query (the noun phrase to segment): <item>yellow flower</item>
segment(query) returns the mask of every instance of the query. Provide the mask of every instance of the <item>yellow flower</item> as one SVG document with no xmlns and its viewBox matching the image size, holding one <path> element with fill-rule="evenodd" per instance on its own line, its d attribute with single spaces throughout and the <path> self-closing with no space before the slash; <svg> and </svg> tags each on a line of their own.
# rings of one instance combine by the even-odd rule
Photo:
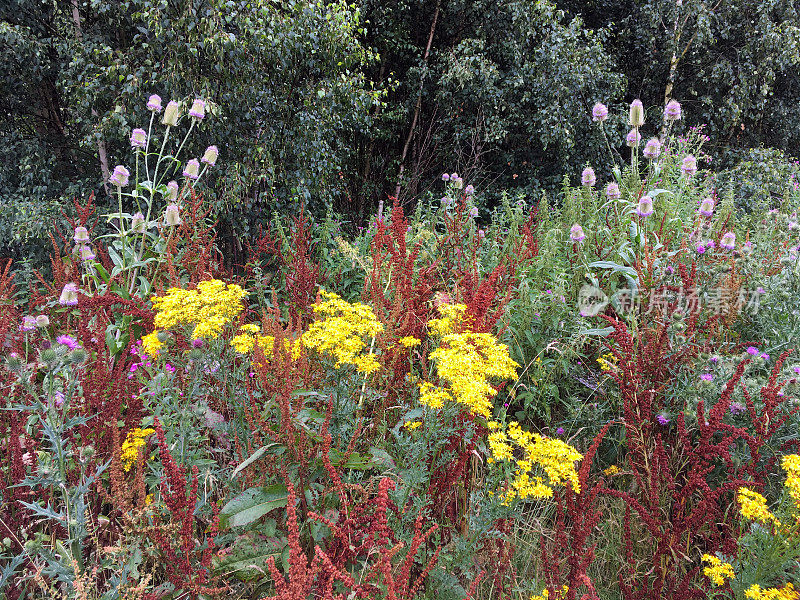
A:
<svg viewBox="0 0 800 600">
<path fill-rule="evenodd" d="M 753 600 L 798 600 L 800 596 L 791 583 L 787 583 L 783 588 L 769 588 L 765 589 L 756 584 L 752 585 L 745 593 L 746 598 Z"/>
<path fill-rule="evenodd" d="M 765 498 L 760 494 L 747 488 L 739 488 L 737 496 L 737 500 L 740 506 L 741 515 L 750 520 L 766 524 L 771 522 L 776 525 L 780 525 L 780 521 L 771 513 L 767 507 Z"/>
<path fill-rule="evenodd" d="M 257 324 L 249 324 L 241 325 L 240 330 L 246 333 L 256 334 L 260 333 L 260 328 Z"/>
<path fill-rule="evenodd" d="M 399 339 L 398 341 L 403 347 L 407 348 L 411 348 L 416 346 L 420 344 L 422 341 L 412 336 L 406 336 Z"/>
<path fill-rule="evenodd" d="M 235 336 L 231 339 L 230 344 L 238 353 L 245 354 L 251 352 L 255 346 L 256 340 L 254 337 L 250 335 L 243 334 Z"/>
<path fill-rule="evenodd" d="M 445 402 L 452 400 L 452 397 L 448 391 L 442 388 L 435 386 L 428 382 L 425 382 L 419 385 L 420 395 L 419 399 L 420 403 L 435 409 L 440 409 L 444 407 Z"/>
<path fill-rule="evenodd" d="M 158 337 L 158 330 L 156 330 L 142 338 L 142 347 L 145 353 L 152 358 L 154 358 L 158 355 L 159 351 L 163 344 Z"/>
<path fill-rule="evenodd" d="M 616 368 L 617 358 L 613 353 L 607 353 L 597 359 L 597 361 L 600 365 L 602 371 L 611 371 Z"/>
<path fill-rule="evenodd" d="M 443 318 L 430 320 L 427 324 L 429 330 L 433 335 L 442 336 L 452 333 L 462 324 L 467 308 L 465 304 L 443 304 L 438 307 L 438 311 Z"/>
<path fill-rule="evenodd" d="M 567 594 L 569 590 L 568 586 L 564 585 L 561 590 L 557 591 L 554 596 L 552 600 L 561 600 L 567 597 Z M 549 600 L 550 597 L 548 589 L 545 588 L 540 595 L 532 595 L 530 600 Z"/>
<path fill-rule="evenodd" d="M 725 579 L 735 579 L 735 574 L 732 565 L 721 560 L 718 557 L 707 554 L 702 555 L 702 561 L 708 563 L 709 566 L 703 568 L 703 572 L 712 582 L 715 586 L 721 586 L 725 584 Z"/>
<path fill-rule="evenodd" d="M 603 471 L 604 474 L 608 476 L 614 476 L 620 473 L 620 468 L 616 465 L 612 465 Z"/>
<path fill-rule="evenodd" d="M 150 428 L 143 429 L 135 428 L 128 433 L 121 447 L 121 459 L 125 472 L 129 471 L 136 461 L 138 457 L 140 448 L 145 445 L 145 438 L 156 431 Z"/>
<path fill-rule="evenodd" d="M 336 294 L 322 291 L 321 296 L 326 300 L 314 307 L 314 311 L 323 318 L 312 323 L 308 330 L 300 339 L 303 346 L 328 355 L 336 360 L 336 369 L 346 364 L 354 365 L 359 373 L 369 374 L 378 370 L 381 366 L 370 350 L 366 355 L 360 354 L 368 346 L 364 339 L 373 338 L 383 330 L 383 326 L 377 319 L 370 307 L 359 303 L 348 303 Z"/>
<path fill-rule="evenodd" d="M 422 425 L 422 421 L 410 421 L 405 423 L 404 422 L 403 428 L 404 426 L 407 430 L 412 431 L 418 428 Z"/>
</svg>

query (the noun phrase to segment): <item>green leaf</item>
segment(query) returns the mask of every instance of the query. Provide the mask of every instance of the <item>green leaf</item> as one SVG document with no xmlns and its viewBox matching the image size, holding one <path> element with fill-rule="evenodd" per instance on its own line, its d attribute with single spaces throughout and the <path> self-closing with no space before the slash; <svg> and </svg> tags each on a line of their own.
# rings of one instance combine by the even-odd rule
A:
<svg viewBox="0 0 800 600">
<path fill-rule="evenodd" d="M 237 538 L 232 545 L 230 553 L 223 556 L 215 556 L 213 560 L 213 567 L 216 574 L 223 576 L 233 576 L 242 581 L 249 581 L 269 575 L 266 565 L 267 559 L 271 557 L 277 558 L 281 555 L 286 544 L 285 538 L 272 537 L 264 539 L 263 535 L 258 535 L 254 533 L 249 533 Z"/>
<path fill-rule="evenodd" d="M 229 501 L 220 512 L 220 528 L 227 528 L 244 526 L 258 519 L 274 509 L 287 506 L 288 493 L 286 486 L 282 484 L 276 484 L 271 486 L 249 488 Z"/>
<path fill-rule="evenodd" d="M 276 443 L 272 443 L 261 447 L 258 449 L 249 457 L 239 465 L 236 468 L 231 475 L 231 479 L 235 478 L 240 472 L 259 459 L 271 449 L 281 445 Z"/>
</svg>

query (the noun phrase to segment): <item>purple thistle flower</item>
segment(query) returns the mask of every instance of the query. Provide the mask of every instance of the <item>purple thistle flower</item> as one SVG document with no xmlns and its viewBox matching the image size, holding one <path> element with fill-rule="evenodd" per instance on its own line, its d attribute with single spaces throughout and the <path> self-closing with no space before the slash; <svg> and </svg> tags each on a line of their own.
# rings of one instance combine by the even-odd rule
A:
<svg viewBox="0 0 800 600">
<path fill-rule="evenodd" d="M 109 178 L 109 183 L 110 183 L 119 188 L 123 187 L 128 185 L 130 173 L 124 166 L 119 165 L 114 168 L 113 174 Z"/>
<path fill-rule="evenodd" d="M 661 143 L 657 138 L 653 137 L 646 144 L 643 151 L 643 156 L 651 160 L 657 159 L 661 152 Z"/>
<path fill-rule="evenodd" d="M 470 208 L 469 215 L 474 218 L 478 217 L 479 211 L 480 210 L 476 207 Z"/>
<path fill-rule="evenodd" d="M 608 110 L 607 106 L 599 102 L 594 105 L 592 112 L 592 117 L 593 121 L 598 122 L 604 122 L 608 117 Z"/>
<path fill-rule="evenodd" d="M 571 227 L 570 232 L 570 238 L 573 242 L 577 243 L 581 243 L 585 239 L 585 235 L 583 230 L 581 226 L 576 223 Z"/>
<path fill-rule="evenodd" d="M 204 341 L 201 339 L 193 339 L 191 343 L 193 348 L 202 348 L 204 345 Z"/>
<path fill-rule="evenodd" d="M 450 205 L 452 201 L 451 200 L 448 196 L 443 196 L 440 200 L 441 206 L 446 207 Z"/>
<path fill-rule="evenodd" d="M 729 410 L 731 414 L 736 415 L 745 412 L 746 408 L 744 405 L 739 402 L 732 402 L 729 406 Z"/>
<path fill-rule="evenodd" d="M 147 144 L 147 133 L 143 129 L 137 128 L 132 131 L 130 138 L 131 148 L 140 148 L 144 149 Z"/>
<path fill-rule="evenodd" d="M 155 94 L 154 94 L 149 97 L 147 104 L 147 109 L 152 112 L 157 113 L 161 112 L 162 108 L 161 97 Z"/>
<path fill-rule="evenodd" d="M 73 238 L 75 242 L 80 244 L 88 242 L 90 238 L 89 237 L 87 228 L 82 226 L 77 226 L 74 231 L 74 236 Z"/>
<path fill-rule="evenodd" d="M 565 432 L 564 428 L 562 427 L 558 427 L 556 431 L 556 435 L 561 436 L 563 436 Z"/>
<path fill-rule="evenodd" d="M 678 121 L 681 117 L 681 107 L 680 103 L 672 99 L 666 106 L 664 112 L 664 117 L 665 121 Z"/>
<path fill-rule="evenodd" d="M 638 129 L 633 129 L 626 135 L 626 142 L 629 147 L 636 147 L 640 144 L 641 136 Z"/>
<path fill-rule="evenodd" d="M 720 242 L 720 246 L 728 250 L 733 250 L 735 247 L 735 232 L 726 232 L 722 237 Z"/>
<path fill-rule="evenodd" d="M 450 175 L 447 173 L 443 173 L 441 177 L 443 182 L 444 181 L 446 182 L 450 180 Z"/>
<path fill-rule="evenodd" d="M 715 202 L 713 198 L 707 197 L 701 201 L 699 209 L 699 214 L 708 217 L 712 216 L 715 206 Z"/>
<path fill-rule="evenodd" d="M 751 346 L 746 349 L 747 354 L 751 355 L 752 356 L 756 356 L 759 354 L 759 350 L 755 347 Z"/>
<path fill-rule="evenodd" d="M 761 359 L 767 361 L 770 359 L 770 355 L 769 355 L 766 353 L 762 353 L 760 356 Z"/>
<path fill-rule="evenodd" d="M 657 422 L 663 426 L 667 425 L 669 423 L 669 419 L 663 414 L 659 414 L 656 418 Z"/>
<path fill-rule="evenodd" d="M 203 119 L 205 115 L 206 103 L 201 99 L 195 99 L 188 113 L 190 117 L 197 119 L 199 121 Z"/>
<path fill-rule="evenodd" d="M 199 161 L 196 159 L 190 159 L 187 163 L 183 172 L 183 176 L 188 179 L 197 180 L 199 177 Z"/>
<path fill-rule="evenodd" d="M 719 361 L 719 357 L 715 356 L 713 357 L 712 357 L 708 360 L 713 364 L 717 364 Z"/>
<path fill-rule="evenodd" d="M 586 167 L 582 172 L 581 181 L 582 185 L 590 187 L 594 186 L 596 182 L 596 178 L 594 170 L 590 167 Z"/>
<path fill-rule="evenodd" d="M 653 206 L 653 202 L 651 197 L 647 195 L 640 197 L 638 205 L 635 211 L 635 213 L 641 217 L 647 217 L 653 214 L 654 211 Z"/>
<path fill-rule="evenodd" d="M 59 299 L 59 303 L 66 306 L 76 306 L 78 303 L 78 289 L 76 283 L 69 283 L 65 284 Z"/>
<path fill-rule="evenodd" d="M 700 376 L 701 381 L 704 383 L 711 383 L 713 380 L 713 374 L 709 373 L 705 373 Z"/>
<path fill-rule="evenodd" d="M 64 404 L 65 400 L 65 395 L 60 391 L 56 391 L 53 396 L 54 404 L 57 408 L 59 408 Z"/>
<path fill-rule="evenodd" d="M 471 196 L 473 195 L 475 191 L 474 186 L 470 184 L 465 187 L 464 192 L 467 196 Z"/>
<path fill-rule="evenodd" d="M 612 182 L 607 185 L 606 190 L 606 196 L 610 199 L 616 200 L 621 198 L 621 192 L 619 188 L 618 184 Z"/>
<path fill-rule="evenodd" d="M 80 347 L 76 339 L 71 336 L 64 334 L 56 338 L 56 342 L 63 345 L 68 347 L 71 350 L 75 350 Z"/>
<path fill-rule="evenodd" d="M 20 326 L 20 331 L 32 331 L 36 329 L 36 321 L 35 317 L 31 316 L 24 316 L 22 320 L 22 324 Z"/>
<path fill-rule="evenodd" d="M 703 244 L 699 244 L 696 246 L 696 250 L 698 254 L 703 254 L 706 252 L 706 248 Z"/>
</svg>

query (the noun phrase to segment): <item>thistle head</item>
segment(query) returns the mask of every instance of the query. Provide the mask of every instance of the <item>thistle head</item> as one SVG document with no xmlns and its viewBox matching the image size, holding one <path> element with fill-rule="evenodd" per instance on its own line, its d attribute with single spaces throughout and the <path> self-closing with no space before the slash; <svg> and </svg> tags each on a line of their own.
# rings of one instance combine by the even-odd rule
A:
<svg viewBox="0 0 800 600">
<path fill-rule="evenodd" d="M 598 102 L 594 106 L 592 110 L 592 117 L 593 121 L 598 122 L 603 122 L 607 120 L 608 116 L 608 110 L 607 106 L 603 104 Z"/>
<path fill-rule="evenodd" d="M 645 121 L 643 105 L 640 99 L 635 99 L 630 106 L 629 119 L 629 123 L 632 127 L 637 128 L 641 127 Z"/>
<path fill-rule="evenodd" d="M 170 101 L 165 108 L 164 113 L 162 120 L 162 124 L 166 126 L 172 127 L 177 126 L 179 115 L 179 104 L 175 101 Z"/>
</svg>

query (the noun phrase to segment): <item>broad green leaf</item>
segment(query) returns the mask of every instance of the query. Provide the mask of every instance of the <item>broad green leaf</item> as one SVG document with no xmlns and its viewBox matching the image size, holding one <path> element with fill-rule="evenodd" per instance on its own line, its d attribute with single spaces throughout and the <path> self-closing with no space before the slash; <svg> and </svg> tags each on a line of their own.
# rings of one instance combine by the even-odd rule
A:
<svg viewBox="0 0 800 600">
<path fill-rule="evenodd" d="M 244 526 L 258 519 L 274 509 L 287 506 L 288 493 L 286 486 L 282 484 L 276 484 L 271 486 L 249 488 L 229 501 L 220 512 L 220 528 L 227 528 Z"/>
</svg>

